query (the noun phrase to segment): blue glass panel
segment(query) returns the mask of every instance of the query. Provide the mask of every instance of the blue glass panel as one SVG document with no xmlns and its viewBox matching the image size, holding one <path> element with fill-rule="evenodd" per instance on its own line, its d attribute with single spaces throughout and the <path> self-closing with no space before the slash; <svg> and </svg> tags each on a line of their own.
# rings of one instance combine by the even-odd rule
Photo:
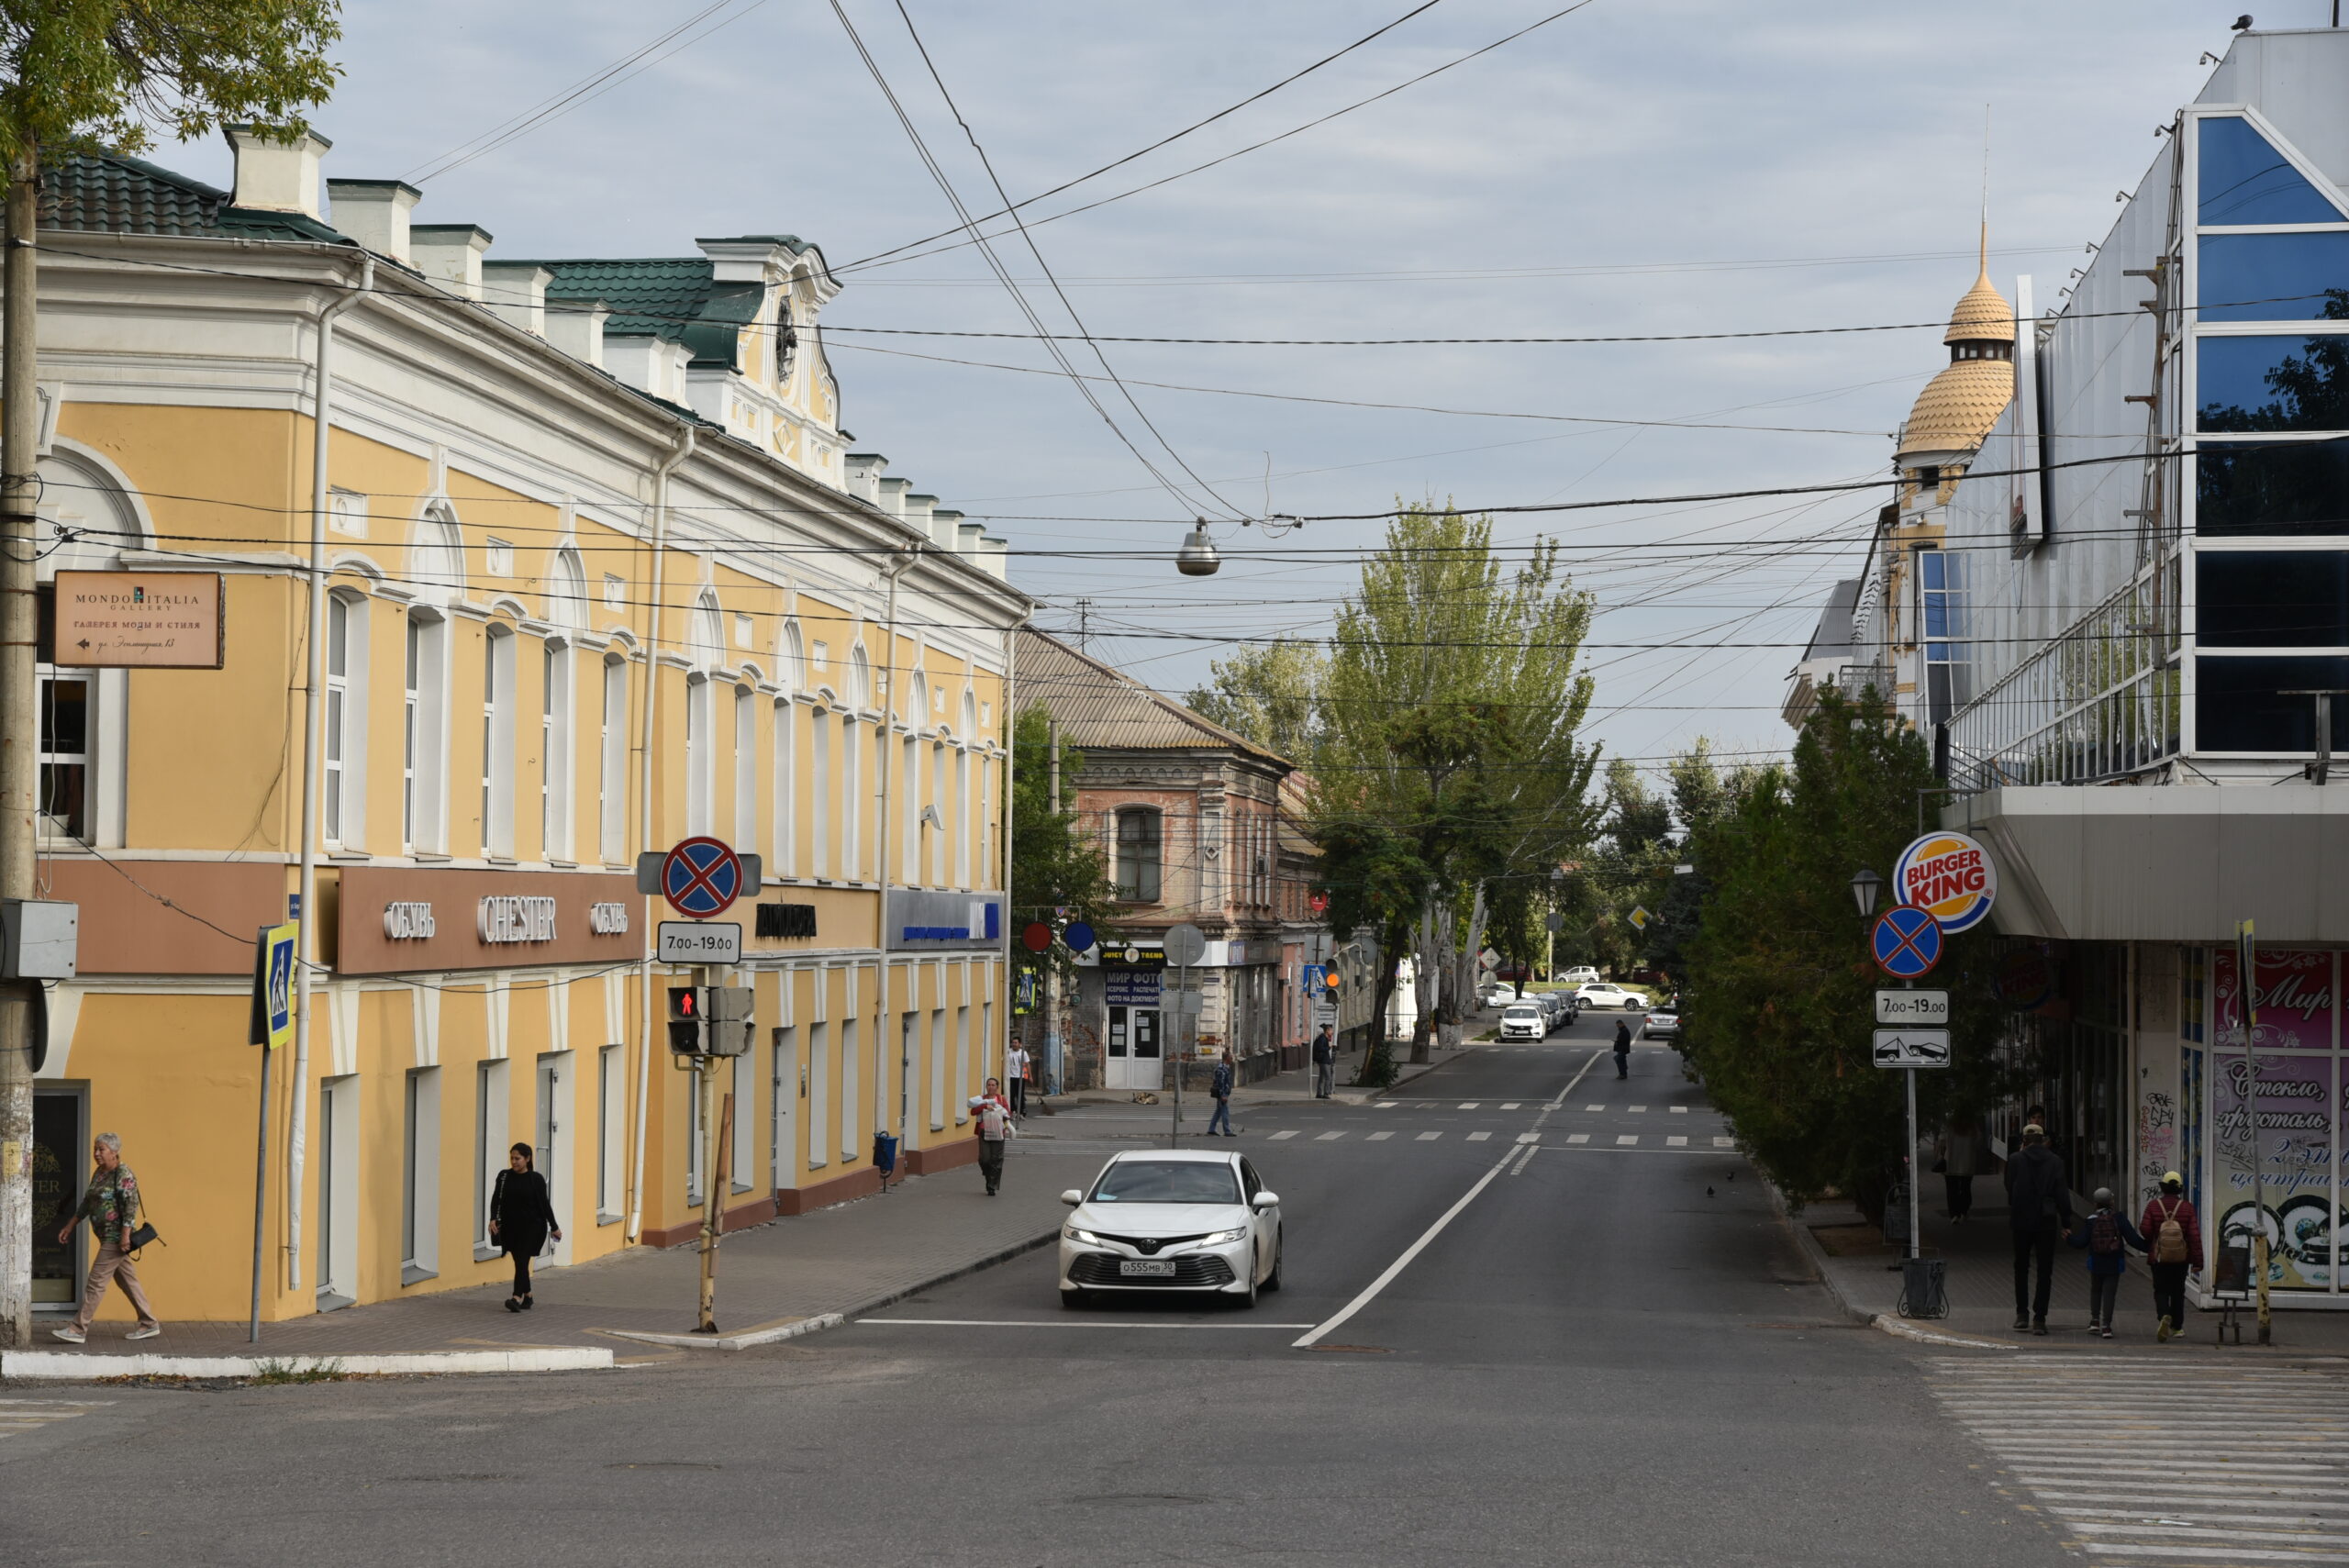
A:
<svg viewBox="0 0 2349 1568">
<path fill-rule="evenodd" d="M 2311 752 L 2314 749 L 2314 700 L 2309 696 L 2282 695 L 2292 690 L 2349 688 L 2349 657 L 2204 657 L 2196 660 L 2197 748 L 2202 751 Z M 2349 705 L 2334 699 L 2333 734 L 2342 737 Z"/>
<path fill-rule="evenodd" d="M 2202 443 L 2196 459 L 2196 529 L 2200 537 L 2349 535 L 2349 438 L 2330 440 L 2257 443 Z"/>
<path fill-rule="evenodd" d="M 2200 553 L 2197 556 L 2197 639 L 2203 647 L 2349 647 L 2349 551 L 2291 550 L 2284 551 Z"/>
<path fill-rule="evenodd" d="M 2349 319 L 2349 231 L 2339 232 L 2206 236 L 2199 242 L 2199 315 L 2202 321 Z"/>
<path fill-rule="evenodd" d="M 1950 636 L 1950 617 L 1947 606 L 1947 594 L 1929 591 L 1924 599 L 1924 633 L 1930 639 L 1941 639 Z"/>
<path fill-rule="evenodd" d="M 2199 121 L 2199 222 L 2204 225 L 2240 225 L 2341 222 L 2346 217 L 2300 175 L 2266 139 L 2240 117 L 2206 117 Z"/>
<path fill-rule="evenodd" d="M 1941 550 L 1919 552 L 1922 585 L 1928 590 L 1943 589 L 1950 585 L 1946 580 L 1947 557 Z"/>
<path fill-rule="evenodd" d="M 2310 431 L 2349 430 L 2349 336 L 2262 336 L 2249 337 L 2202 336 L 2198 339 L 2199 363 L 2197 396 L 2200 429 L 2218 432 Z"/>
</svg>

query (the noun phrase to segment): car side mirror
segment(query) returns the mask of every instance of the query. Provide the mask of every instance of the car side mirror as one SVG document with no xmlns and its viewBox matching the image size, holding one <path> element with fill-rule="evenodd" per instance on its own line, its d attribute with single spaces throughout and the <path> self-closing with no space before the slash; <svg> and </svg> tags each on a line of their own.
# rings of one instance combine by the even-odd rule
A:
<svg viewBox="0 0 2349 1568">
<path fill-rule="evenodd" d="M 1080 1206 L 1084 1200 L 1084 1195 L 1080 1189 L 1067 1189 L 1061 1195 L 1061 1201 L 1071 1207 Z"/>
<path fill-rule="evenodd" d="M 1278 1207 L 1279 1200 L 1276 1194 L 1269 1191 L 1259 1191 L 1250 1201 L 1252 1209 L 1261 1212 Z"/>
</svg>

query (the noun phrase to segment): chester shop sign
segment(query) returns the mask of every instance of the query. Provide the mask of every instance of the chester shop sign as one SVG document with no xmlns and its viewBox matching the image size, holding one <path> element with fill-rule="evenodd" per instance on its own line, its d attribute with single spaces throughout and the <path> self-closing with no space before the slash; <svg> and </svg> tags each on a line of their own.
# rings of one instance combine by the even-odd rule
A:
<svg viewBox="0 0 2349 1568">
<path fill-rule="evenodd" d="M 340 971 L 355 975 L 569 963 L 629 962 L 642 953 L 628 905 L 634 879 L 623 874 L 366 866 L 343 869 L 337 911 Z"/>
</svg>

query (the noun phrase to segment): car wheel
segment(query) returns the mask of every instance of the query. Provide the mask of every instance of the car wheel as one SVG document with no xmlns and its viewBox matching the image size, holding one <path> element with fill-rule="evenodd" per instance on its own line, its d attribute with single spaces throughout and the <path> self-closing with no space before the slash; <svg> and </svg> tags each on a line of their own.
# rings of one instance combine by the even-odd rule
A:
<svg viewBox="0 0 2349 1568">
<path fill-rule="evenodd" d="M 1265 1280 L 1262 1288 L 1266 1292 L 1278 1291 L 1282 1286 L 1283 1279 L 1282 1273 L 1285 1261 L 1285 1247 L 1277 1242 L 1274 1269 Z"/>
<path fill-rule="evenodd" d="M 1246 1289 L 1238 1299 L 1244 1308 L 1252 1308 L 1256 1306 L 1260 1288 L 1256 1279 L 1256 1259 L 1252 1251 L 1251 1267 Z"/>
<path fill-rule="evenodd" d="M 1087 1295 L 1082 1288 L 1065 1289 L 1060 1291 L 1060 1305 L 1065 1310 L 1082 1310 L 1089 1305 Z"/>
</svg>

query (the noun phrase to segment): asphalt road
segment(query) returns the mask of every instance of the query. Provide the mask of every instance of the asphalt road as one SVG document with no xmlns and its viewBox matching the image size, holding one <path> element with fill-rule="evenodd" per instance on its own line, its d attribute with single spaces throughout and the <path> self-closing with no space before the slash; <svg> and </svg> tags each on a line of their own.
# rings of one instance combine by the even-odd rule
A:
<svg viewBox="0 0 2349 1568">
<path fill-rule="evenodd" d="M 2044 1520 L 1993 1488 L 1992 1463 L 1928 1393 L 1920 1349 L 1842 1322 L 1671 1051 L 1642 1047 L 1622 1084 L 1602 1048 L 1613 1020 L 1594 1016 L 1542 1046 L 1470 1051 L 1379 1107 L 1312 1103 L 1248 1114 L 1236 1140 L 1284 1199 L 1286 1286 L 1252 1310 L 1144 1301 L 1068 1314 L 1058 1307 L 1052 1251 L 1031 1253 L 832 1332 L 768 1349 L 612 1373 L 191 1391 L 111 1388 L 7 1392 L 98 1403 L 0 1435 L 0 1559 L 14 1563 L 858 1562 L 863 1563 L 1882 1564 L 1904 1560 L 2022 1565 L 2074 1562 Z M 1163 1127 L 1163 1113 L 1097 1106 L 1050 1122 L 1055 1141 L 1111 1151 Z"/>
</svg>

